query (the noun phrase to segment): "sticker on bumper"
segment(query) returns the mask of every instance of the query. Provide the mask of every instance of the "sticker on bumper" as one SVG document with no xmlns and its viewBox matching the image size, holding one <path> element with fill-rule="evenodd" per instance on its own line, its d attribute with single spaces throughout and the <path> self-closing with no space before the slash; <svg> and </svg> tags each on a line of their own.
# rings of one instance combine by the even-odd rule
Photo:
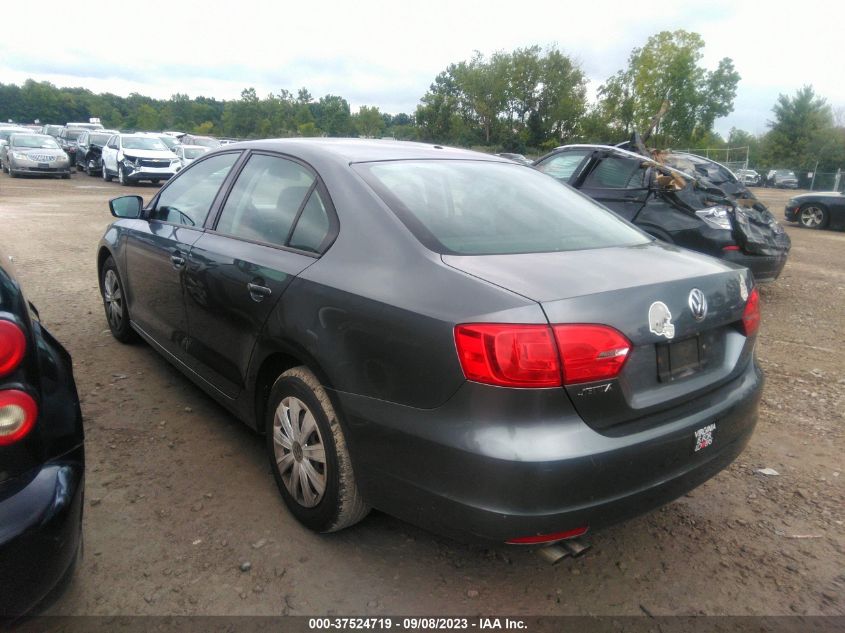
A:
<svg viewBox="0 0 845 633">
<path fill-rule="evenodd" d="M 695 431 L 695 443 L 694 452 L 697 452 L 712 445 L 714 440 L 714 433 L 716 426 L 715 422 Z"/>
</svg>

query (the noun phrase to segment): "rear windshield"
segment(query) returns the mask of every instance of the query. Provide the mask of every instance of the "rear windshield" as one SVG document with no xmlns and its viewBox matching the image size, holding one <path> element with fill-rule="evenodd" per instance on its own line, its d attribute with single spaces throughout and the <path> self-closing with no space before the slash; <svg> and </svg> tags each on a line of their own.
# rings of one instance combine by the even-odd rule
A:
<svg viewBox="0 0 845 633">
<path fill-rule="evenodd" d="M 463 255 L 503 254 L 566 251 L 648 243 L 650 238 L 582 194 L 546 175 L 514 164 L 480 161 L 400 161 L 358 164 L 354 167 L 420 241 L 435 252 Z"/>
<path fill-rule="evenodd" d="M 108 141 L 111 137 L 111 134 L 96 134 L 92 133 L 89 137 L 89 143 L 92 144 L 104 146 Z"/>
<path fill-rule="evenodd" d="M 77 140 L 80 135 L 85 131 L 81 129 L 68 129 L 64 131 L 63 137 L 69 140 Z"/>
</svg>

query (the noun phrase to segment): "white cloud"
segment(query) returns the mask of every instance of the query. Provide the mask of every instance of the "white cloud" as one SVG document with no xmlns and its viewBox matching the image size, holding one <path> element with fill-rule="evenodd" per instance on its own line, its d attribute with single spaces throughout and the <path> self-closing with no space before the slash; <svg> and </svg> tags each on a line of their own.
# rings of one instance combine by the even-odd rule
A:
<svg viewBox="0 0 845 633">
<path fill-rule="evenodd" d="M 475 49 L 487 53 L 535 44 L 554 44 L 579 59 L 593 89 L 624 65 L 631 50 L 660 30 L 681 28 L 701 32 L 706 42 L 705 63 L 712 68 L 721 57 L 732 57 L 742 77 L 734 114 L 716 123 L 722 133 L 733 125 L 761 133 L 778 92 L 790 93 L 809 82 L 834 105 L 845 104 L 845 85 L 840 78 L 845 61 L 840 45 L 845 5 L 812 1 L 782 8 L 725 0 L 664 3 L 656 6 L 626 1 L 577 3 L 542 0 L 526 3 L 485 0 L 432 0 L 411 3 L 377 0 L 328 0 L 299 4 L 240 0 L 226 3 L 145 1 L 141 10 L 136 3 L 111 3 L 105 15 L 101 3 L 82 0 L 69 9 L 64 2 L 40 3 L 37 17 L 29 5 L 4 6 L 0 48 L 0 83 L 20 83 L 30 77 L 63 85 L 126 94 L 133 91 L 164 98 L 176 92 L 235 99 L 243 88 L 254 86 L 260 94 L 306 86 L 315 97 L 330 93 L 346 97 L 353 106 L 377 105 L 384 110 L 412 112 L 434 77 L 450 63 L 469 58 Z"/>
</svg>

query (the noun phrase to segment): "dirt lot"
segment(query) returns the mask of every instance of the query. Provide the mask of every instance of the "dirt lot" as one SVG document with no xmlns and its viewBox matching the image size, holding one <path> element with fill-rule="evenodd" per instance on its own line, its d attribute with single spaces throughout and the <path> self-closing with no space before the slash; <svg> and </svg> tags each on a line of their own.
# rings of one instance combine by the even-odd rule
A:
<svg viewBox="0 0 845 633">
<path fill-rule="evenodd" d="M 23 284 L 47 326 L 71 350 L 86 423 L 88 462 L 84 557 L 67 592 L 49 611 L 54 614 L 516 614 L 845 614 L 845 462 L 845 233 L 787 228 L 795 246 L 781 279 L 762 289 L 764 318 L 758 351 L 768 379 L 758 428 L 749 448 L 732 467 L 692 493 L 658 511 L 591 537 L 593 548 L 586 556 L 552 567 L 523 549 L 469 547 L 445 540 L 376 512 L 353 529 L 331 536 L 316 536 L 298 525 L 285 510 L 265 462 L 261 441 L 146 346 L 120 346 L 108 333 L 99 297 L 95 266 L 95 246 L 109 221 L 107 198 L 137 192 L 149 199 L 156 189 L 150 186 L 125 188 L 75 173 L 70 181 L 0 178 L 0 238 L 14 254 Z M 788 193 L 759 190 L 779 218 Z M 779 476 L 757 474 L 760 468 L 775 468 Z"/>
</svg>

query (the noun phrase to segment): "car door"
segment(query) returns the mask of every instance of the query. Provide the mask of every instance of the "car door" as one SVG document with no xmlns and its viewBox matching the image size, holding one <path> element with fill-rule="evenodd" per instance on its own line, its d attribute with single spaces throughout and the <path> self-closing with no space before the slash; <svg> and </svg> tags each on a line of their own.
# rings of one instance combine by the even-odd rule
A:
<svg viewBox="0 0 845 633">
<path fill-rule="evenodd" d="M 589 166 L 576 176 L 572 184 L 586 195 L 609 208 L 625 219 L 633 222 L 650 194 L 650 185 L 651 171 L 639 158 L 609 154 L 597 154 Z"/>
<path fill-rule="evenodd" d="M 125 249 L 128 307 L 133 321 L 147 337 L 178 359 L 184 360 L 187 329 L 182 278 L 191 245 L 201 236 L 208 213 L 232 167 L 240 156 L 241 152 L 230 152 L 213 156 L 181 174 L 166 185 L 145 211 L 142 219 L 128 237 Z"/>
<path fill-rule="evenodd" d="M 337 223 L 326 194 L 315 172 L 306 165 L 284 157 L 261 153 L 252 153 L 241 170 L 214 224 L 192 247 L 185 276 L 186 300 L 190 337 L 187 347 L 192 369 L 232 399 L 242 390 L 253 349 L 268 317 L 293 279 L 317 259 Z"/>
<path fill-rule="evenodd" d="M 117 172 L 117 152 L 119 135 L 114 135 L 109 140 L 106 146 L 103 148 L 102 157 L 103 164 L 105 169 L 110 172 Z"/>
</svg>

